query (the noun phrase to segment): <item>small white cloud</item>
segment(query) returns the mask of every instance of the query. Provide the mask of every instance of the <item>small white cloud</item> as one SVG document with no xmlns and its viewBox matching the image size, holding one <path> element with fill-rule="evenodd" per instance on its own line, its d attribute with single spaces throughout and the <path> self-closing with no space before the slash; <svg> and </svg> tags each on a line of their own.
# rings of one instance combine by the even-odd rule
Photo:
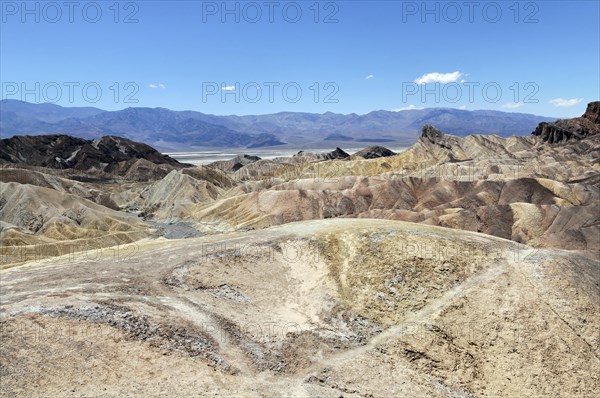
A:
<svg viewBox="0 0 600 398">
<path fill-rule="evenodd" d="M 160 83 L 156 84 L 149 84 L 148 87 L 152 89 L 156 89 L 159 88 L 164 89 L 167 87 L 164 84 Z"/>
<path fill-rule="evenodd" d="M 412 105 L 410 105 L 406 107 L 398 108 L 390 110 L 393 112 L 397 112 L 409 110 L 419 110 L 424 108 L 418 108 L 414 105 L 410 104 Z"/>
<path fill-rule="evenodd" d="M 160 83 L 159 82 L 158 87 L 159 87 L 163 89 L 167 88 L 166 87 L 164 84 Z"/>
<path fill-rule="evenodd" d="M 458 109 L 462 110 L 466 110 L 467 106 L 466 108 L 466 105 L 463 105 L 458 108 Z"/>
<path fill-rule="evenodd" d="M 434 72 L 425 74 L 417 78 L 414 82 L 418 84 L 439 83 L 445 84 L 455 82 L 459 80 L 464 74 L 458 71 L 448 73 L 442 73 Z"/>
<path fill-rule="evenodd" d="M 236 89 L 236 87 L 234 86 L 226 86 L 222 87 L 222 90 L 225 91 L 235 91 Z"/>
<path fill-rule="evenodd" d="M 367 76 L 364 78 L 367 80 L 373 79 L 375 76 L 371 74 Z"/>
<path fill-rule="evenodd" d="M 550 100 L 549 103 L 557 107 L 571 107 L 576 105 L 582 102 L 583 98 L 564 99 L 562 98 L 557 98 Z"/>
<path fill-rule="evenodd" d="M 507 103 L 502 105 L 501 108 L 510 109 L 516 109 L 521 107 L 525 105 L 524 104 L 523 102 L 510 102 L 512 103 Z"/>
<path fill-rule="evenodd" d="M 154 89 L 158 88 L 158 86 L 153 84 L 149 84 L 149 85 L 148 87 L 152 89 Z"/>
</svg>

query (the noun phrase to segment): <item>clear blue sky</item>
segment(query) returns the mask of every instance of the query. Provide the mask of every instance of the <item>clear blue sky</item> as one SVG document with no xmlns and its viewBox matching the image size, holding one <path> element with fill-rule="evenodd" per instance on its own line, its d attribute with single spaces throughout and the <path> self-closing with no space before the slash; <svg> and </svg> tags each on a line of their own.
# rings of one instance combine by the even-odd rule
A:
<svg viewBox="0 0 600 398">
<path fill-rule="evenodd" d="M 452 2 L 370 1 L 326 1 L 266 2 L 227 2 L 228 14 L 223 2 L 169 1 L 114 2 L 76 2 L 72 9 L 63 2 L 28 2 L 25 10 L 21 2 L 2 1 L 1 62 L 2 98 L 22 99 L 31 102 L 53 102 L 67 106 L 93 106 L 113 110 L 134 106 L 163 107 L 178 110 L 188 109 L 217 114 L 260 114 L 284 111 L 367 113 L 371 111 L 440 106 L 469 109 L 492 109 L 564 117 L 582 114 L 587 102 L 600 99 L 600 9 L 598 1 L 472 2 L 472 8 L 463 1 Z"/>
</svg>

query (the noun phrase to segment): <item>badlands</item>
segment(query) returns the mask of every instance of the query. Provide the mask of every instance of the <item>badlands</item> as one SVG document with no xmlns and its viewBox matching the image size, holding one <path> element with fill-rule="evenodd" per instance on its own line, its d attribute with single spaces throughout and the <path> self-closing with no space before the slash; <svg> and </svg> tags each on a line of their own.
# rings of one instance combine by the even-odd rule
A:
<svg viewBox="0 0 600 398">
<path fill-rule="evenodd" d="M 5 396 L 134 396 L 443 397 L 592 397 L 600 390 L 600 102 L 592 102 L 583 117 L 542 124 L 529 136 L 500 137 L 491 135 L 452 136 L 426 124 L 417 143 L 397 155 L 383 147 L 371 147 L 351 155 L 338 148 L 326 155 L 302 152 L 292 157 L 267 160 L 248 155 L 204 166 L 184 165 L 146 145 L 113 136 L 90 141 L 66 136 L 21 136 L 0 140 L 0 395 Z"/>
</svg>

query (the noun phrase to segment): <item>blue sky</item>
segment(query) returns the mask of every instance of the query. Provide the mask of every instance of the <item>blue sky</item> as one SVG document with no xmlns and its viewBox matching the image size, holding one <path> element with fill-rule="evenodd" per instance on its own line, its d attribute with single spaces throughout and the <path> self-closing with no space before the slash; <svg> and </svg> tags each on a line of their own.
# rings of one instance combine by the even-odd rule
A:
<svg viewBox="0 0 600 398">
<path fill-rule="evenodd" d="M 600 10 L 599 1 L 496 1 L 450 2 L 374 1 L 263 1 L 249 2 L 163 1 L 87 2 L 27 2 L 1 1 L 1 66 L 2 97 L 37 102 L 52 102 L 66 106 L 93 106 L 113 110 L 134 106 L 163 107 L 178 110 L 190 109 L 213 114 L 259 114 L 288 111 L 357 113 L 438 106 L 468 109 L 490 109 L 562 117 L 581 115 L 587 102 L 600 99 Z"/>
</svg>

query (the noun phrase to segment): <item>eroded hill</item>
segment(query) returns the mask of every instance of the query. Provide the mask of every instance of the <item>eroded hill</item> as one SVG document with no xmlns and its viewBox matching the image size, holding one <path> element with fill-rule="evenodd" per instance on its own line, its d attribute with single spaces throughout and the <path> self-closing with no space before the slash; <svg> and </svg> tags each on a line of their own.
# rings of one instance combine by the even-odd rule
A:
<svg viewBox="0 0 600 398">
<path fill-rule="evenodd" d="M 2 390 L 4 394 L 85 395 L 159 394 L 232 396 L 409 396 L 422 397 L 473 396 L 592 396 L 600 387 L 598 316 L 599 282 L 597 261 L 555 250 L 535 249 L 506 240 L 481 234 L 395 221 L 338 219 L 299 222 L 263 230 L 174 241 L 142 241 L 120 259 L 107 252 L 96 258 L 54 258 L 2 272 Z"/>
</svg>

